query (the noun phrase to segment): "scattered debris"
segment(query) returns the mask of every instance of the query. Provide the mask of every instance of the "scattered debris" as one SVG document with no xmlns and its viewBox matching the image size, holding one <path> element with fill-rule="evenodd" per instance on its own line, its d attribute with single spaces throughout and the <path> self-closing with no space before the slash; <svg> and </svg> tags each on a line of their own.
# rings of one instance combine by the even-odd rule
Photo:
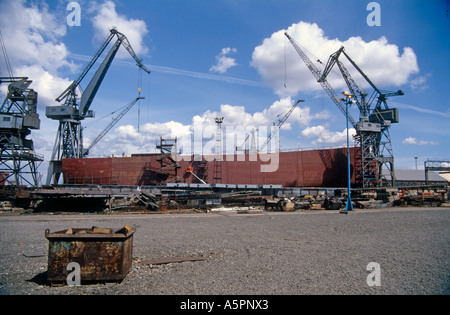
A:
<svg viewBox="0 0 450 315">
<path fill-rule="evenodd" d="M 339 210 L 345 207 L 347 196 L 346 188 L 267 188 L 254 185 L 233 185 L 234 189 L 222 184 L 215 187 L 208 185 L 179 184 L 175 187 L 169 186 L 148 186 L 144 187 L 134 186 L 66 185 L 52 187 L 43 187 L 38 189 L 19 192 L 14 192 L 0 188 L 0 211 L 6 211 L 26 214 L 36 212 L 56 213 L 73 212 L 93 213 L 132 212 L 176 211 L 205 212 L 215 211 L 219 208 L 238 208 L 253 207 L 267 211 L 328 210 Z M 438 186 L 352 189 L 352 200 L 354 208 L 360 209 L 399 206 L 441 206 L 448 203 L 448 186 Z"/>
</svg>

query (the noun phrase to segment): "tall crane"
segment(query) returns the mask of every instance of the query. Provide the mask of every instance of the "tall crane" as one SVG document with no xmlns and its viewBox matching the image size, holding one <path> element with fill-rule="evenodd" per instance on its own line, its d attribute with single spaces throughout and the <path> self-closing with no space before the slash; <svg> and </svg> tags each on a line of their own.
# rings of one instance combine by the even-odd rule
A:
<svg viewBox="0 0 450 315">
<path fill-rule="evenodd" d="M 357 182 L 364 187 L 381 186 L 385 175 L 390 176 L 392 186 L 395 180 L 393 151 L 389 132 L 389 128 L 392 123 L 399 123 L 398 110 L 389 108 L 386 101 L 388 97 L 405 94 L 400 90 L 396 92 L 381 92 L 348 55 L 343 47 L 331 55 L 323 72 L 316 67 L 295 41 L 286 32 L 285 34 L 316 79 L 345 116 L 346 116 L 345 100 L 338 97 L 334 90 L 328 82 L 326 78 L 336 63 L 358 107 L 360 116 L 358 124 L 352 116 L 348 114 L 349 121 L 356 130 L 356 145 L 359 150 L 357 165 L 355 165 L 355 173 Z M 358 86 L 344 65 L 339 59 L 340 54 L 343 54 L 375 91 L 368 99 L 366 92 Z M 388 174 L 383 174 L 383 167 L 386 167 Z M 372 106 L 376 98 L 376 105 Z"/>
<path fill-rule="evenodd" d="M 359 176 L 364 187 L 373 186 L 381 186 L 383 179 L 387 182 L 387 177 L 393 186 L 395 180 L 394 161 L 394 157 L 389 129 L 392 123 L 399 123 L 399 118 L 398 109 L 390 109 L 387 103 L 387 98 L 393 96 L 404 95 L 403 91 L 399 90 L 395 92 L 381 92 L 368 77 L 357 65 L 345 51 L 345 47 L 341 47 L 338 51 L 332 54 L 329 59 L 320 80 L 324 80 L 332 69 L 334 65 L 337 65 L 360 111 L 360 121 L 357 126 L 357 133 L 355 139 L 361 150 L 360 155 L 361 170 Z M 345 66 L 338 58 L 343 54 L 351 64 L 374 90 L 371 96 L 368 99 L 368 94 L 358 86 Z M 383 173 L 383 168 L 388 171 Z"/>
<path fill-rule="evenodd" d="M 304 102 L 304 100 L 298 100 L 291 108 L 286 114 L 278 123 L 277 125 L 266 140 L 265 141 L 260 147 L 258 151 L 261 152 L 278 132 L 295 109 L 300 102 Z"/>
<path fill-rule="evenodd" d="M 62 162 L 62 158 L 80 158 L 84 156 L 81 121 L 85 119 L 94 117 L 94 113 L 90 107 L 103 80 L 120 46 L 123 46 L 135 60 L 139 68 L 150 74 L 150 72 L 136 55 L 129 42 L 126 36 L 115 29 L 111 29 L 109 35 L 92 59 L 79 76 L 77 80 L 73 81 L 55 101 L 63 105 L 55 106 L 50 106 L 46 107 L 46 116 L 51 119 L 60 121 L 50 163 L 47 178 L 47 185 L 58 183 L 61 172 Z M 117 37 L 116 41 L 101 64 L 83 92 L 80 84 L 102 54 L 114 37 Z M 78 97 L 77 89 L 81 92 L 81 98 Z"/>
</svg>

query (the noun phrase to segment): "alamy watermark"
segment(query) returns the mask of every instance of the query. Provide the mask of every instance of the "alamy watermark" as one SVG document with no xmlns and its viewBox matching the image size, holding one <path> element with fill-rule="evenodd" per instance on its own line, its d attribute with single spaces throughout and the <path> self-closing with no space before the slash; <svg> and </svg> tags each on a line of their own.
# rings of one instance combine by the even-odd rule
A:
<svg viewBox="0 0 450 315">
<path fill-rule="evenodd" d="M 381 286 L 381 268 L 379 263 L 373 262 L 371 262 L 367 265 L 366 270 L 370 272 L 366 280 L 368 286 L 371 287 L 377 287 Z"/>
<path fill-rule="evenodd" d="M 68 264 L 66 269 L 67 271 L 71 271 L 66 278 L 67 284 L 69 286 L 81 286 L 81 269 L 80 264 L 79 264 L 75 262 L 72 262 Z"/>
<path fill-rule="evenodd" d="M 278 135 L 279 129 L 275 126 L 246 127 L 229 125 L 223 127 L 218 138 L 217 133 L 217 128 L 211 125 L 203 126 L 203 123 L 194 123 L 192 127 L 190 137 L 184 137 L 181 145 L 177 148 L 173 148 L 172 153 L 172 158 L 180 162 L 185 160 L 190 162 L 193 155 L 195 161 L 200 161 L 205 160 L 209 162 L 215 161 L 243 161 L 256 162 L 260 163 L 260 172 L 265 173 L 269 173 L 276 172 L 279 167 L 279 139 Z M 270 136 L 270 142 L 266 141 Z M 181 150 L 182 154 L 179 154 Z"/>
<path fill-rule="evenodd" d="M 381 7 L 379 3 L 375 2 L 370 2 L 367 6 L 367 11 L 371 11 L 371 13 L 369 13 L 366 20 L 369 27 L 377 26 L 381 26 Z"/>
<path fill-rule="evenodd" d="M 367 265 L 366 269 L 369 273 L 366 279 L 366 282 L 369 287 L 381 287 L 381 267 L 379 263 L 371 262 Z M 66 271 L 71 271 L 66 278 L 67 286 L 81 286 L 81 270 L 80 263 L 72 262 L 67 265 Z"/>
<path fill-rule="evenodd" d="M 71 27 L 76 26 L 81 26 L 81 7 L 79 3 L 75 1 L 72 1 L 67 4 L 66 11 L 70 11 L 67 16 L 67 25 Z M 381 5 L 377 2 L 370 2 L 367 6 L 367 11 L 372 11 L 368 15 L 366 21 L 367 21 L 367 25 L 371 27 L 376 26 L 381 26 Z"/>
<path fill-rule="evenodd" d="M 70 11 L 67 16 L 66 21 L 67 21 L 67 25 L 71 27 L 74 26 L 81 26 L 81 7 L 79 3 L 74 1 L 73 1 L 69 3 L 68 4 L 66 8 L 67 11 Z"/>
</svg>

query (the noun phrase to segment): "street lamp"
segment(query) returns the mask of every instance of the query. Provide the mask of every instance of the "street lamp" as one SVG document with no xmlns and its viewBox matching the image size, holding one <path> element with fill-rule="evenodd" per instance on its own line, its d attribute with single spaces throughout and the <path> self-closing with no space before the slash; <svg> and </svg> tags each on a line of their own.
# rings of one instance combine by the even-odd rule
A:
<svg viewBox="0 0 450 315">
<path fill-rule="evenodd" d="M 348 179 L 347 177 L 348 185 L 348 196 L 345 211 L 344 213 L 347 213 L 347 211 L 353 211 L 353 207 L 351 199 L 351 183 L 350 164 L 351 166 L 350 159 L 349 137 L 349 115 L 348 110 L 352 103 L 356 102 L 352 99 L 355 96 L 346 91 L 342 92 L 342 93 L 345 97 L 346 98 L 342 99 L 346 104 L 346 115 L 347 137 L 347 171 Z"/>
</svg>

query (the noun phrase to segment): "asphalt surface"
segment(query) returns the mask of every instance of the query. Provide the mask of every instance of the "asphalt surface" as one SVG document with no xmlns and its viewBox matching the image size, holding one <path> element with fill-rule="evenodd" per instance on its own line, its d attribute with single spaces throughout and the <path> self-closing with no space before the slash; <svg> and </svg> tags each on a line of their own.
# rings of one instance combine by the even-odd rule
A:
<svg viewBox="0 0 450 315">
<path fill-rule="evenodd" d="M 88 295 L 311 295 L 345 295 L 349 294 L 364 295 L 448 295 L 450 291 L 450 208 L 396 208 L 386 209 L 358 210 L 348 216 L 337 211 L 172 214 L 88 215 L 84 214 L 62 215 L 0 215 L 0 294 L 37 295 L 63 295 L 67 294 Z M 117 229 L 127 225 L 136 228 L 133 243 L 133 267 L 121 283 L 96 283 L 73 287 L 66 286 L 58 287 L 50 286 L 46 281 L 48 242 L 44 235 L 46 228 L 52 232 L 71 228 L 108 227 Z M 150 259 L 201 256 L 204 260 L 157 265 L 147 264 Z M 366 269 L 370 263 L 376 263 L 377 269 Z"/>
</svg>

